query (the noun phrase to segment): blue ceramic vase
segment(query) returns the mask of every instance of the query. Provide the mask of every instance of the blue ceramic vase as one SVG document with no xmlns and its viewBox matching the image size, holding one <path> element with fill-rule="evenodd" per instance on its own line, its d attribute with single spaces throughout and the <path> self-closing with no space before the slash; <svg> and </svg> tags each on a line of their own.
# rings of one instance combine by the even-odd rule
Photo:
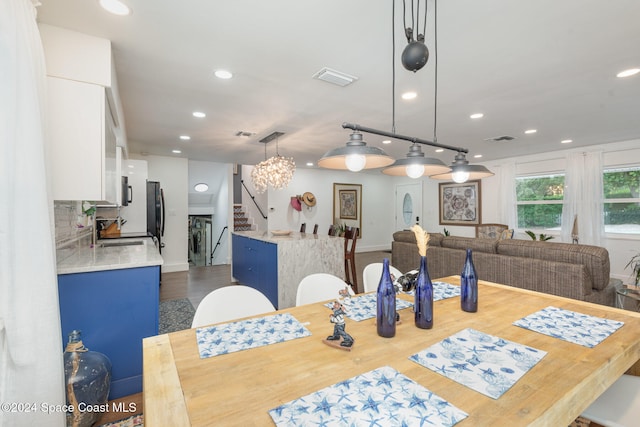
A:
<svg viewBox="0 0 640 427">
<path fill-rule="evenodd" d="M 467 248 L 466 259 L 461 275 L 461 307 L 463 311 L 470 312 L 477 312 L 478 308 L 478 280 L 476 270 L 473 263 L 472 256 L 472 250 Z"/>
<path fill-rule="evenodd" d="M 378 335 L 388 338 L 395 336 L 396 330 L 396 296 L 395 289 L 392 282 L 389 269 L 389 261 L 386 257 L 383 261 L 383 269 L 382 274 L 377 291 L 377 331 Z"/>
<path fill-rule="evenodd" d="M 414 311 L 415 323 L 418 328 L 427 329 L 431 329 L 433 326 L 433 286 L 427 268 L 426 256 L 421 256 L 419 273 L 416 280 L 415 289 Z"/>
<path fill-rule="evenodd" d="M 74 408 L 73 412 L 67 412 L 67 426 L 88 427 L 95 423 L 104 412 L 108 412 L 108 397 L 110 389 L 111 371 L 111 363 L 107 356 L 101 353 L 88 350 L 82 343 L 80 331 L 74 330 L 69 335 L 69 340 L 63 355 L 67 403 Z"/>
</svg>

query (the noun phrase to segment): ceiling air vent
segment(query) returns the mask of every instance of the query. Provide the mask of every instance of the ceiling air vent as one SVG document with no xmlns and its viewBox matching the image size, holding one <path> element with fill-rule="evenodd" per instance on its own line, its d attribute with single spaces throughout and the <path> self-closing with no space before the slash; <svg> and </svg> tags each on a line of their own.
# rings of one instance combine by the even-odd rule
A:
<svg viewBox="0 0 640 427">
<path fill-rule="evenodd" d="M 245 137 L 247 138 L 252 136 L 255 135 L 255 132 L 243 131 L 237 131 L 235 134 L 235 136 L 240 137 Z"/>
<path fill-rule="evenodd" d="M 357 77 L 338 71 L 325 67 L 313 75 L 313 78 L 337 85 L 343 87 L 348 85 L 359 79 Z"/>
<path fill-rule="evenodd" d="M 501 136 L 500 136 L 488 138 L 484 139 L 484 141 L 495 142 L 504 142 L 511 141 L 515 139 L 516 138 L 511 136 L 505 135 Z"/>
</svg>

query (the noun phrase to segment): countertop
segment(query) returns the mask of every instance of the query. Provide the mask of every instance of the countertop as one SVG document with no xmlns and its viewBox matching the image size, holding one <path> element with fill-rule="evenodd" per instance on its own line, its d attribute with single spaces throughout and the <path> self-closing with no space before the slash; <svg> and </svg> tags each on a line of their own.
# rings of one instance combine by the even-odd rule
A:
<svg viewBox="0 0 640 427">
<path fill-rule="evenodd" d="M 321 235 L 308 233 L 304 233 L 293 231 L 288 235 L 280 236 L 282 235 L 275 235 L 270 231 L 234 231 L 233 233 L 237 235 L 276 244 L 287 242 L 309 240 L 318 240 L 341 239 L 341 237 L 331 236 L 324 234 Z"/>
<path fill-rule="evenodd" d="M 99 240 L 96 246 L 92 248 L 88 246 L 79 246 L 66 253 L 64 257 L 58 256 L 57 269 L 57 274 L 67 274 L 133 268 L 163 265 L 163 259 L 151 238 L 146 237 L 132 239 L 128 238 Z M 113 246 L 103 247 L 102 244 L 110 245 L 122 243 L 130 244 L 139 241 L 143 244 L 120 246 Z"/>
</svg>

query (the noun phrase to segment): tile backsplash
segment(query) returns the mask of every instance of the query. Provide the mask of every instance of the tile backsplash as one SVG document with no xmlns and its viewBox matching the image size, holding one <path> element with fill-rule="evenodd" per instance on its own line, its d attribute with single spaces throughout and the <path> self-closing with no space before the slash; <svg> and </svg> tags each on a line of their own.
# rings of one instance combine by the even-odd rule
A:
<svg viewBox="0 0 640 427">
<path fill-rule="evenodd" d="M 87 225 L 83 224 L 85 218 L 82 213 L 81 201 L 54 201 L 54 208 L 55 232 L 56 248 L 58 252 L 58 257 L 60 257 L 60 250 L 72 244 L 81 241 L 90 243 L 92 232 L 92 224 Z"/>
</svg>

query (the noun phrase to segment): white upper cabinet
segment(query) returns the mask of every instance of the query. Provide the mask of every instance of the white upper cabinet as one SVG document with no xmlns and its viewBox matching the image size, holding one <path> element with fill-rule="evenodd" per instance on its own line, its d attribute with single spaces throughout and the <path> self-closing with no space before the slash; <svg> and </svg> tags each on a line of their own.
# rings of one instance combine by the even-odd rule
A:
<svg viewBox="0 0 640 427">
<path fill-rule="evenodd" d="M 121 156 L 119 147 L 126 149 L 126 136 L 120 100 L 118 95 L 110 41 L 47 25 L 41 25 L 40 30 L 44 48 L 48 75 L 48 128 L 47 132 L 48 162 L 52 172 L 52 188 L 54 200 L 85 200 L 120 205 L 121 169 Z"/>
<path fill-rule="evenodd" d="M 107 167 L 112 168 L 116 174 L 116 154 L 115 135 L 107 123 L 108 107 L 105 96 L 105 90 L 102 86 L 52 77 L 48 77 L 48 151 L 52 176 L 52 188 L 54 200 L 80 200 L 116 202 L 115 183 L 107 183 L 108 172 Z"/>
</svg>

